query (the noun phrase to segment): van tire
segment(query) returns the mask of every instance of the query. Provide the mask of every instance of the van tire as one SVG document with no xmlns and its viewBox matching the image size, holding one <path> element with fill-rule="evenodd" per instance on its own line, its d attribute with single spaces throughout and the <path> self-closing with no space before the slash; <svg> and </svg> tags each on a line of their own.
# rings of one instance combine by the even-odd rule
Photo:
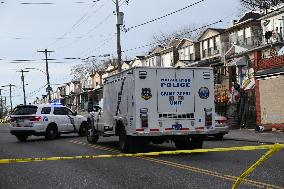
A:
<svg viewBox="0 0 284 189">
<path fill-rule="evenodd" d="M 28 136 L 26 135 L 15 135 L 18 140 L 22 142 L 25 142 L 27 140 Z"/>
<path fill-rule="evenodd" d="M 225 135 L 221 134 L 216 134 L 218 135 L 214 135 L 215 140 L 223 140 L 223 136 Z"/>
<path fill-rule="evenodd" d="M 124 128 L 119 132 L 119 144 L 120 150 L 124 153 L 131 153 L 135 150 L 133 150 L 134 144 L 132 142 L 133 138 L 130 136 L 126 135 L 126 132 Z"/>
<path fill-rule="evenodd" d="M 178 140 L 174 141 L 176 148 L 180 150 L 186 150 L 201 149 L 203 145 L 203 138 L 188 138 L 186 139 Z"/>
<path fill-rule="evenodd" d="M 202 149 L 203 145 L 204 138 L 200 137 L 195 137 L 197 138 L 192 138 L 191 141 L 191 145 L 193 148 L 191 149 Z"/>
<path fill-rule="evenodd" d="M 186 150 L 191 149 L 190 145 L 187 139 L 183 139 L 181 140 L 176 140 L 174 141 L 175 145 L 178 150 Z"/>
<path fill-rule="evenodd" d="M 45 138 L 49 140 L 52 140 L 57 138 L 58 134 L 58 129 L 56 124 L 52 124 L 48 125 L 48 126 L 46 130 Z"/>
</svg>

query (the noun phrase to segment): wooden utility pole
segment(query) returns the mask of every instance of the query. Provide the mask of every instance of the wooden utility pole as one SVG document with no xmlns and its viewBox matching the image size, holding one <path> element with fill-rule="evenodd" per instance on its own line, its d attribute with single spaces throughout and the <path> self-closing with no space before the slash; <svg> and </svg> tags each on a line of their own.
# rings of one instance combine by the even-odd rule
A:
<svg viewBox="0 0 284 189">
<path fill-rule="evenodd" d="M 119 11 L 119 0 L 116 0 L 116 16 L 117 20 L 116 24 L 117 30 L 117 54 L 118 58 L 117 56 L 118 61 L 117 59 L 118 67 L 118 72 L 121 72 L 121 42 L 120 33 L 121 25 L 123 25 L 123 13 Z"/>
<path fill-rule="evenodd" d="M 12 92 L 11 88 L 16 86 L 17 85 L 10 84 L 9 85 L 5 85 L 1 87 L 9 87 L 10 89 L 9 88 L 10 96 L 10 110 L 12 113 Z"/>
<path fill-rule="evenodd" d="M 0 116 L 2 116 L 4 111 L 2 110 L 4 110 L 3 105 L 2 93 L 1 93 L 3 89 L 0 89 L 0 104 L 1 102 L 0 107 Z"/>
<path fill-rule="evenodd" d="M 21 77 L 23 90 L 24 100 L 24 105 L 26 105 L 26 99 L 25 86 L 24 73 L 25 72 L 30 72 L 25 70 L 21 70 L 17 72 L 21 72 Z"/>
<path fill-rule="evenodd" d="M 47 84 L 47 86 L 46 91 L 48 95 L 48 100 L 50 103 L 51 99 L 51 93 L 52 89 L 50 85 L 50 79 L 49 75 L 48 60 L 47 53 L 54 52 L 56 51 L 49 51 L 46 49 L 43 51 L 39 51 L 37 52 L 41 52 L 45 53 L 46 67 Z"/>
</svg>

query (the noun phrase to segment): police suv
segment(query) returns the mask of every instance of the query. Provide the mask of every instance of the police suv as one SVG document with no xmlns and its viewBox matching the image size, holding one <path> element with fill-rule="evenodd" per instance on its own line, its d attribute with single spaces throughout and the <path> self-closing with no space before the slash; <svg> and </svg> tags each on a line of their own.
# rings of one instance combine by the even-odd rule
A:
<svg viewBox="0 0 284 189">
<path fill-rule="evenodd" d="M 25 141 L 28 137 L 32 135 L 37 136 L 44 136 L 48 139 L 54 139 L 62 134 L 73 133 L 77 133 L 81 136 L 85 136 L 87 129 L 88 124 L 86 118 L 80 115 L 66 107 L 61 105 L 43 104 L 39 105 L 38 104 L 34 105 L 19 105 L 15 108 L 11 114 L 10 119 L 11 130 L 10 131 L 11 134 L 16 136 L 19 141 Z"/>
</svg>

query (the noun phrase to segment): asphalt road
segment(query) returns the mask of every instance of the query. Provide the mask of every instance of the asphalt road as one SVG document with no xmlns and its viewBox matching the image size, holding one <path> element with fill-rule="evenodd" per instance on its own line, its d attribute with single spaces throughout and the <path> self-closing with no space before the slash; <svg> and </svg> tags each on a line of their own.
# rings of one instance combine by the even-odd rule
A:
<svg viewBox="0 0 284 189">
<path fill-rule="evenodd" d="M 77 188 L 169 188 L 231 188 L 236 178 L 240 175 L 250 166 L 266 152 L 262 150 L 259 151 L 217 152 L 183 155 L 166 155 L 155 157 L 130 157 L 99 159 L 84 159 L 51 161 L 20 163 L 0 164 L 0 188 Z M 84 137 L 79 137 L 74 134 L 62 136 L 58 139 L 50 141 L 46 140 L 42 137 L 30 137 L 27 142 L 18 142 L 16 138 L 10 134 L 6 125 L 0 125 L 0 159 L 9 158 L 18 158 L 68 156 L 88 155 L 111 154 L 119 154 L 117 138 L 113 137 L 109 138 L 101 138 L 98 144 L 94 145 L 89 145 Z M 254 171 L 239 188 L 284 188 L 284 182 L 283 178 L 284 172 L 284 151 L 280 151 Z M 230 140 L 218 141 L 209 140 L 204 143 L 204 148 L 225 147 L 253 145 L 260 145 L 256 143 Z M 162 145 L 149 145 L 142 151 L 152 151 L 175 150 L 174 145 L 170 143 Z"/>
</svg>

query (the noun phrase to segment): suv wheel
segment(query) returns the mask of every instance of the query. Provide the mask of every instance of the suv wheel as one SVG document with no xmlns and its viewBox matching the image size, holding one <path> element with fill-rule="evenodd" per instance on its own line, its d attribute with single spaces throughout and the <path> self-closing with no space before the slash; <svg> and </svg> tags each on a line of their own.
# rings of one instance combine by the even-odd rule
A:
<svg viewBox="0 0 284 189">
<path fill-rule="evenodd" d="M 19 141 L 23 142 L 27 140 L 28 136 L 26 135 L 16 135 L 16 137 Z"/>
<path fill-rule="evenodd" d="M 87 122 L 83 122 L 80 127 L 79 130 L 78 135 L 81 136 L 86 136 L 87 134 L 87 129 L 88 125 Z"/>
<path fill-rule="evenodd" d="M 52 124 L 48 126 L 46 130 L 46 137 L 45 135 L 46 139 L 52 140 L 55 139 L 58 135 L 58 129 L 56 125 Z"/>
<path fill-rule="evenodd" d="M 87 132 L 87 141 L 90 143 L 97 143 L 98 139 L 99 141 L 99 136 L 94 128 L 90 127 L 88 127 Z"/>
</svg>

